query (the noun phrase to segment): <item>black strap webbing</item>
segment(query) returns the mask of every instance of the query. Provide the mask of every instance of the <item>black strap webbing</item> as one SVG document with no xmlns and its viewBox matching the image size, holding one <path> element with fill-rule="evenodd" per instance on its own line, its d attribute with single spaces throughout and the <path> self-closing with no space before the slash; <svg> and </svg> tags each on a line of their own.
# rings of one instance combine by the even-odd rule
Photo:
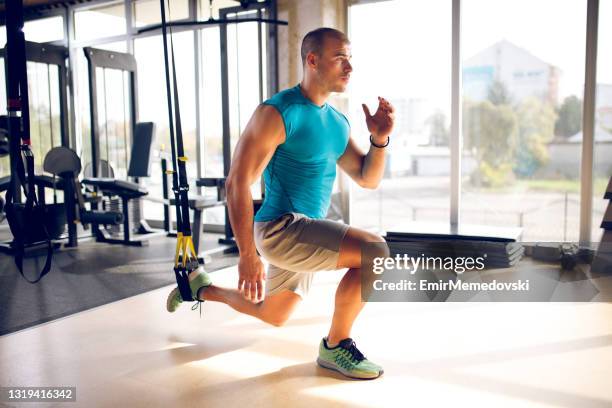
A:
<svg viewBox="0 0 612 408">
<path fill-rule="evenodd" d="M 22 159 L 16 162 L 17 177 L 11 176 L 11 185 L 6 194 L 6 213 L 14 238 L 12 245 L 14 252 L 14 261 L 20 273 L 24 279 L 31 283 L 36 283 L 42 279 L 50 270 L 52 262 L 53 252 L 53 246 L 44 222 L 47 217 L 45 205 L 40 205 L 36 196 L 34 178 L 34 158 L 32 154 L 26 154 L 27 176 L 25 172 Z M 29 232 L 34 228 L 40 228 L 45 238 L 45 242 L 47 250 L 45 263 L 39 275 L 35 280 L 31 280 L 26 277 L 23 270 L 23 263 L 25 248 L 28 243 Z M 14 202 L 13 192 L 15 187 L 13 183 L 18 183 L 17 188 L 21 187 L 26 197 L 26 203 L 22 206 Z M 25 183 L 18 182 L 19 178 L 21 180 L 27 180 L 27 189 Z"/>
<path fill-rule="evenodd" d="M 189 207 L 188 194 L 189 186 L 187 181 L 186 162 L 184 151 L 178 91 L 172 34 L 170 34 L 171 60 L 171 68 L 169 62 L 167 34 L 166 9 L 165 0 L 160 0 L 166 86 L 170 138 L 173 170 L 172 174 L 173 190 L 175 198 L 175 204 L 177 228 L 177 246 L 174 269 L 177 284 L 183 300 L 189 301 L 198 300 L 193 298 L 187 275 L 198 267 L 197 256 L 194 252 L 191 237 L 191 228 L 189 220 Z M 170 73 L 172 68 L 172 80 L 173 92 L 171 92 Z M 172 100 L 174 99 L 175 109 L 173 112 Z M 174 120 L 176 120 L 176 138 L 175 135 L 175 127 Z"/>
<path fill-rule="evenodd" d="M 46 209 L 44 204 L 40 204 L 36 196 L 34 165 L 34 158 L 30 145 L 29 103 L 27 77 L 27 67 L 25 49 L 25 39 L 23 31 L 23 5 L 21 0 L 6 2 L 6 20 L 7 42 L 5 51 L 6 65 L 8 122 L 9 134 L 14 165 L 11 172 L 11 183 L 6 195 L 6 213 L 14 238 L 12 246 L 15 252 L 14 258 L 15 263 L 24 279 L 31 283 L 35 283 L 48 273 L 51 267 L 53 248 L 49 235 L 44 223 L 46 216 Z M 23 270 L 23 261 L 25 248 L 33 236 L 42 237 L 47 246 L 47 254 L 45 263 L 37 279 L 31 280 L 25 277 Z M 18 203 L 14 195 L 19 193 L 22 188 L 26 198 L 25 204 Z M 24 157 L 27 168 L 27 174 L 23 161 Z"/>
</svg>

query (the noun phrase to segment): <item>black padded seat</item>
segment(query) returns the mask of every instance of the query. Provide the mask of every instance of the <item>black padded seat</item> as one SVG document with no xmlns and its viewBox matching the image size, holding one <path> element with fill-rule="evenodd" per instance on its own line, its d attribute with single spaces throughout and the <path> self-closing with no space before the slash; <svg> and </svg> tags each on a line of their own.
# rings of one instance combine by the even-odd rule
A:
<svg viewBox="0 0 612 408">
<path fill-rule="evenodd" d="M 148 190 L 143 186 L 133 182 L 111 178 L 84 178 L 81 183 L 97 187 L 105 193 L 131 199 L 132 198 L 136 198 L 144 196 L 148 194 Z"/>
<path fill-rule="evenodd" d="M 40 175 L 35 175 L 34 179 L 37 186 L 42 187 L 51 188 L 51 189 L 55 188 L 60 190 L 64 190 L 64 180 L 58 177 L 54 177 L 43 174 L 38 174 Z"/>
<path fill-rule="evenodd" d="M 35 184 L 40 187 L 54 188 L 54 178 L 50 176 L 42 174 L 38 174 L 40 175 L 35 175 Z M 0 177 L 0 192 L 7 191 L 10 186 L 10 176 L 6 176 L 4 177 Z M 59 178 L 55 178 L 55 187 L 60 190 L 63 190 L 64 187 L 63 180 Z"/>
<path fill-rule="evenodd" d="M 190 196 L 188 202 L 189 208 L 194 210 L 198 210 L 215 207 L 223 203 L 221 203 L 215 198 L 200 196 Z M 170 199 L 170 205 L 175 205 L 176 201 L 175 199 Z"/>
<path fill-rule="evenodd" d="M 86 185 L 95 187 L 105 195 L 120 197 L 122 204 L 123 230 L 123 239 L 117 239 L 105 236 L 104 233 L 99 233 L 97 237 L 98 241 L 116 244 L 139 246 L 145 245 L 147 241 L 141 240 L 132 240 L 130 237 L 130 229 L 128 203 L 130 200 L 142 197 L 148 194 L 148 190 L 137 183 L 123 180 L 119 180 L 112 178 L 84 178 L 81 183 Z M 96 225 L 94 228 L 98 228 Z"/>
<path fill-rule="evenodd" d="M 151 122 L 135 123 L 129 168 L 126 176 L 135 178 L 136 182 L 114 179 L 112 167 L 100 159 L 99 171 L 94 172 L 99 175 L 106 175 L 106 177 L 85 177 L 80 183 L 94 187 L 107 197 L 120 197 L 122 202 L 123 224 L 123 239 L 115 239 L 106 235 L 95 225 L 98 241 L 119 244 L 140 246 L 147 243 L 142 239 L 134 240 L 130 239 L 130 227 L 128 205 L 129 200 L 137 200 L 149 193 L 147 189 L 138 183 L 138 177 L 150 177 L 152 146 L 155 133 L 155 125 Z M 151 236 L 152 230 L 147 226 L 145 220 L 139 220 L 140 226 L 141 236 L 147 235 Z M 92 165 L 87 165 L 85 171 L 86 175 L 94 173 Z"/>
</svg>

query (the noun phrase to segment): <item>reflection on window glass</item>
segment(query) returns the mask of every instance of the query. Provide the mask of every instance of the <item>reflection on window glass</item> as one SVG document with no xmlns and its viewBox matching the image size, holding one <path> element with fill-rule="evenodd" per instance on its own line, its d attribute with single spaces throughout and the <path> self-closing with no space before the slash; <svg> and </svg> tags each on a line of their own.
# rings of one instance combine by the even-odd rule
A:
<svg viewBox="0 0 612 408">
<path fill-rule="evenodd" d="M 417 222 L 447 223 L 449 219 L 450 159 L 449 149 L 451 54 L 451 0 L 438 0 L 425 2 L 393 1 L 351 6 L 349 10 L 350 32 L 353 71 L 348 89 L 349 113 L 353 138 L 365 153 L 370 149 L 369 136 L 361 104 L 366 103 L 372 112 L 377 109 L 377 96 L 383 96 L 393 104 L 396 110 L 396 122 L 387 153 L 384 177 L 377 190 L 366 190 L 352 183 L 351 224 L 375 231 L 406 230 L 408 223 Z M 379 38 L 404 38 L 400 52 L 395 41 L 379 41 Z"/>
<path fill-rule="evenodd" d="M 134 26 L 139 27 L 161 23 L 161 17 L 160 2 L 157 0 L 138 0 L 133 4 Z M 170 21 L 187 19 L 189 16 L 189 8 L 187 0 L 173 0 L 166 3 L 166 19 Z"/>
<path fill-rule="evenodd" d="M 98 7 L 75 12 L 75 37 L 77 41 L 83 41 L 90 40 L 117 35 L 125 34 L 126 30 L 125 9 L 123 3 L 119 3 L 115 5 Z"/>
<path fill-rule="evenodd" d="M 134 44 L 135 56 L 139 66 L 138 80 L 139 120 L 143 122 L 150 121 L 156 123 L 157 133 L 153 147 L 156 152 L 153 156 L 151 176 L 146 183 L 151 196 L 162 197 L 162 177 L 159 158 L 161 149 L 164 154 L 170 155 L 170 146 L 163 52 L 163 45 L 161 35 L 136 39 Z M 192 191 L 195 191 L 195 181 L 197 173 L 196 152 L 195 100 L 194 37 L 192 32 L 182 32 L 174 35 L 174 41 L 177 69 L 177 75 L 185 154 L 188 158 L 187 169 Z M 144 201 L 144 218 L 161 220 L 163 216 L 163 208 L 160 204 Z"/>
<path fill-rule="evenodd" d="M 534 2 L 523 0 L 492 2 L 484 0 L 466 0 L 462 3 L 463 103 L 463 132 L 464 138 L 461 219 L 464 224 L 484 224 L 492 226 L 522 228 L 524 241 L 577 241 L 579 232 L 579 183 L 581 148 L 581 118 L 584 77 L 586 2 L 579 0 L 560 2 L 549 0 Z M 555 17 L 550 19 L 552 9 Z"/>
<path fill-rule="evenodd" d="M 608 200 L 602 199 L 612 173 L 612 1 L 608 0 L 600 1 L 598 32 L 597 80 L 596 99 L 594 153 L 593 179 L 594 183 L 593 192 L 592 241 L 598 243 L 601 239 L 602 233 L 601 224 Z"/>
<path fill-rule="evenodd" d="M 59 41 L 64 39 L 64 33 L 63 16 L 55 16 L 52 17 L 28 21 L 24 24 L 23 32 L 27 41 L 38 42 L 46 42 Z"/>
</svg>

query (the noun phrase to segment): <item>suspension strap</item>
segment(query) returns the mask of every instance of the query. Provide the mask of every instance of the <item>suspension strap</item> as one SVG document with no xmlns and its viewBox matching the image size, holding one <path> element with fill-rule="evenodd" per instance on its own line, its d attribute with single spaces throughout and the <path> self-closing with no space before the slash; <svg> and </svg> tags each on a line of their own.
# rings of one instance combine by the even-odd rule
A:
<svg viewBox="0 0 612 408">
<path fill-rule="evenodd" d="M 186 301 L 195 301 L 192 296 L 188 278 L 189 273 L 198 268 L 197 254 L 194 247 L 189 219 L 189 202 L 188 196 L 189 186 L 187 180 L 186 163 L 187 159 L 184 150 L 179 101 L 172 33 L 170 28 L 171 67 L 169 62 L 167 34 L 166 9 L 165 0 L 160 0 L 162 27 L 166 88 L 170 137 L 172 158 L 172 173 L 173 191 L 175 199 L 175 204 L 177 228 L 177 241 L 174 260 L 174 270 L 177 283 L 182 299 Z M 170 70 L 172 69 L 172 83 L 173 93 L 171 89 Z M 174 110 L 172 103 L 174 99 Z M 176 134 L 175 131 L 175 124 L 176 120 Z"/>
<path fill-rule="evenodd" d="M 51 267 L 53 248 L 45 223 L 48 217 L 44 203 L 40 205 L 36 194 L 34 164 L 34 156 L 31 149 L 30 132 L 30 123 L 25 44 L 23 29 L 23 5 L 21 0 L 15 0 L 6 3 L 6 28 L 7 32 L 6 59 L 8 125 L 12 160 L 11 179 L 10 186 L 6 194 L 6 214 L 14 238 L 12 246 L 15 252 L 14 257 L 15 263 L 21 274 L 28 282 L 35 283 L 48 273 Z M 25 277 L 23 270 L 24 247 L 34 241 L 46 243 L 47 249 L 46 261 L 37 279 L 31 280 Z M 26 199 L 23 205 L 17 196 L 22 188 Z"/>
</svg>

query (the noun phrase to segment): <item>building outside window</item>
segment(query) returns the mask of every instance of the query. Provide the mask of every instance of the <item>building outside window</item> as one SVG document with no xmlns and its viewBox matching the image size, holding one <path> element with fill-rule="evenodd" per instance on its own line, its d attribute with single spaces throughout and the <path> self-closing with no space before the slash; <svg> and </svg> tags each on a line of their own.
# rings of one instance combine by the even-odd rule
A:
<svg viewBox="0 0 612 408">
<path fill-rule="evenodd" d="M 580 179 L 582 148 L 582 107 L 585 69 L 586 1 L 555 2 L 551 0 L 499 2 L 480 0 L 463 0 L 461 44 L 462 64 L 462 139 L 460 223 L 522 228 L 524 241 L 578 241 L 580 208 Z M 354 71 L 349 91 L 352 134 L 365 151 L 369 148 L 360 103 L 367 103 L 374 109 L 377 95 L 388 97 L 396 107 L 396 126 L 388 152 L 385 177 L 377 191 L 353 188 L 351 217 L 356 226 L 380 231 L 401 230 L 412 221 L 449 224 L 450 178 L 450 108 L 451 0 L 414 4 L 410 2 L 392 1 L 357 4 L 349 8 L 349 19 Z M 610 60 L 601 47 L 607 47 L 606 11 L 611 2 L 601 1 L 594 172 L 593 240 L 597 241 L 601 233 L 599 226 L 606 205 L 601 196 L 612 171 L 612 135 L 607 124 L 612 108 L 612 80 L 606 77 Z M 377 41 L 372 31 L 395 41 Z"/>
</svg>

